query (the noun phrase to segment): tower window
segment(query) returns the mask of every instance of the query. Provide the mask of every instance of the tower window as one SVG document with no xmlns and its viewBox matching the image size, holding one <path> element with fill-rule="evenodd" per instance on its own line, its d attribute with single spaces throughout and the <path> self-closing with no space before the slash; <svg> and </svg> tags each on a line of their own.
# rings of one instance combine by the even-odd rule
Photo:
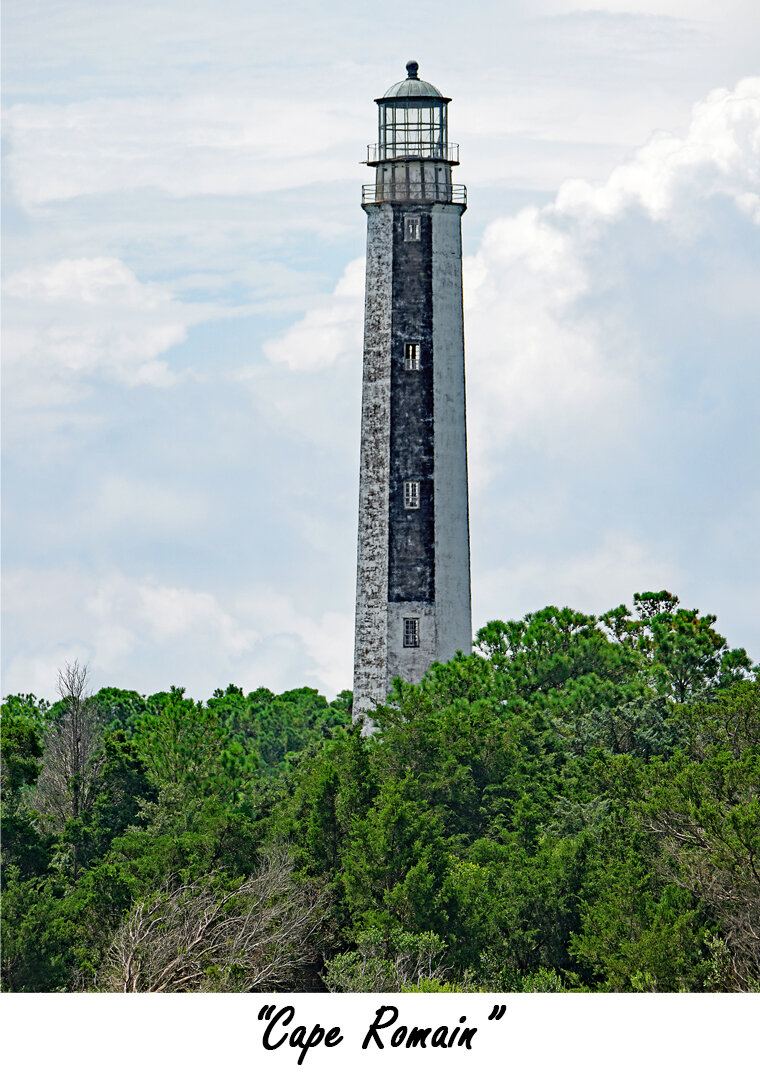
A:
<svg viewBox="0 0 760 1080">
<path fill-rule="evenodd" d="M 421 238 L 421 220 L 419 216 L 415 215 L 404 215 L 404 241 L 419 241 Z"/>
<path fill-rule="evenodd" d="M 419 509 L 420 505 L 420 482 L 416 481 L 408 481 L 404 483 L 404 509 Z"/>
<path fill-rule="evenodd" d="M 403 646 L 406 648 L 416 648 L 420 646 L 419 623 L 419 618 L 405 618 L 403 621 Z"/>
<path fill-rule="evenodd" d="M 420 345 L 417 343 L 407 343 L 404 347 L 404 366 L 406 371 L 416 371 L 420 369 Z"/>
</svg>

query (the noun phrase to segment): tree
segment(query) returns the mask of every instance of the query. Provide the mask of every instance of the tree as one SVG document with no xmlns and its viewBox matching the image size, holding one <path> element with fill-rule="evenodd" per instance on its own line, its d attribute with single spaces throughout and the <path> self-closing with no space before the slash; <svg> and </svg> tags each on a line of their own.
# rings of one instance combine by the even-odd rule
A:
<svg viewBox="0 0 760 1080">
<path fill-rule="evenodd" d="M 305 965 L 315 957 L 314 936 L 322 917 L 320 899 L 293 879 L 292 859 L 284 849 L 274 849 L 265 856 L 258 874 L 227 888 L 213 874 L 186 884 L 168 886 L 155 896 L 138 901 L 113 939 L 103 983 L 106 990 L 122 992 L 246 992 L 295 988 Z"/>
<path fill-rule="evenodd" d="M 326 963 L 325 983 L 331 992 L 376 993 L 391 993 L 416 988 L 427 990 L 432 982 L 438 984 L 446 977 L 447 969 L 441 960 L 446 946 L 438 936 L 430 932 L 419 934 L 398 931 L 386 936 L 376 927 L 357 935 L 357 950 L 337 955 Z"/>
<path fill-rule="evenodd" d="M 746 678 L 752 670 L 752 663 L 744 649 L 729 649 L 725 638 L 714 630 L 715 616 L 710 614 L 701 616 L 698 609 L 679 608 L 679 596 L 664 591 L 634 593 L 634 605 L 639 619 L 631 619 L 629 610 L 623 606 L 606 613 L 601 620 L 616 641 L 630 646 L 641 654 L 648 664 L 650 685 L 658 692 L 682 703 Z"/>
<path fill-rule="evenodd" d="M 448 915 L 441 901 L 441 891 L 448 865 L 447 847 L 438 815 L 417 797 L 415 781 L 409 776 L 401 780 L 389 780 L 381 787 L 374 804 L 362 818 L 354 822 L 343 858 L 342 883 L 355 926 L 363 928 L 378 926 L 387 930 L 444 931 Z"/>
<path fill-rule="evenodd" d="M 2 749 L 0 776 L 2 783 L 2 796 L 5 804 L 15 802 L 22 788 L 35 782 L 42 766 L 43 743 L 42 739 L 46 715 L 48 707 L 46 702 L 36 700 L 33 694 L 9 696 L 2 705 L 2 724 L 0 728 L 0 745 Z"/>
<path fill-rule="evenodd" d="M 618 856 L 605 851 L 604 863 L 600 861 L 587 887 L 590 898 L 582 903 L 582 928 L 572 937 L 571 951 L 577 959 L 592 969 L 600 979 L 600 989 L 615 992 L 695 992 L 703 989 L 708 957 L 703 946 L 705 931 L 697 908 L 687 891 L 674 884 L 664 884 L 654 865 L 631 845 Z"/>
<path fill-rule="evenodd" d="M 58 672 L 58 687 L 61 698 L 61 709 L 56 719 L 50 723 L 45 734 L 43 764 L 33 799 L 33 804 L 50 826 L 60 832 L 71 819 L 78 818 L 91 807 L 97 790 L 97 783 L 103 768 L 102 745 L 102 727 L 91 699 L 87 693 L 87 667 L 75 661 Z"/>
<path fill-rule="evenodd" d="M 617 701 L 636 692 L 641 660 L 628 642 L 611 640 L 594 616 L 551 606 L 525 616 L 524 620 L 507 622 L 493 621 L 477 633 L 476 651 L 489 661 L 497 675 L 501 697 L 507 700 L 549 709 L 555 712 L 592 708 Z"/>
<path fill-rule="evenodd" d="M 208 703 L 208 708 L 223 717 L 231 732 L 246 743 L 251 745 L 261 757 L 263 769 L 287 772 L 294 757 L 306 747 L 321 741 L 350 722 L 350 692 L 344 692 L 331 704 L 313 688 L 303 687 L 276 695 L 262 686 L 244 698 L 239 688 L 230 685 L 225 692 L 217 691 Z"/>
<path fill-rule="evenodd" d="M 1 831 L 3 872 L 7 883 L 9 867 L 14 865 L 22 877 L 41 872 L 47 861 L 49 840 L 41 837 L 35 828 L 27 797 L 42 768 L 43 734 L 49 706 L 43 701 L 37 701 L 32 694 L 9 696 L 2 705 L 0 784 L 1 789 L 2 823 Z"/>
<path fill-rule="evenodd" d="M 313 689 L 245 694 L 233 685 L 201 704 L 176 688 L 147 697 L 110 688 L 88 698 L 81 668 L 72 667 L 60 702 L 50 706 L 28 697 L 8 699 L 3 711 L 3 981 L 13 992 L 101 989 L 161 991 L 312 989 L 320 970 L 334 989 L 536 991 L 743 990 L 760 988 L 760 691 L 743 650 L 729 650 L 712 622 L 665 592 L 636 594 L 634 615 L 624 604 L 600 617 L 550 607 L 511 623 L 490 623 L 479 635 L 478 651 L 432 667 L 418 686 L 397 682 L 390 702 L 376 711 L 377 736 L 367 740 L 348 721 L 349 694 L 330 703 Z"/>
<path fill-rule="evenodd" d="M 135 691 L 127 691 L 111 687 L 103 687 L 92 696 L 92 705 L 96 708 L 104 728 L 123 731 L 129 736 L 133 735 L 140 716 L 150 708 L 144 697 Z"/>
<path fill-rule="evenodd" d="M 680 720 L 691 733 L 692 759 L 683 754 L 655 767 L 648 779 L 648 791 L 639 811 L 646 826 L 659 841 L 667 857 L 662 864 L 666 877 L 684 887 L 710 916 L 717 931 L 713 942 L 719 963 L 716 978 L 718 990 L 760 990 L 760 740 L 760 682 L 743 682 L 721 693 L 717 701 L 680 709 Z"/>
<path fill-rule="evenodd" d="M 189 798 L 200 798 L 213 795 L 234 801 L 258 772 L 258 757 L 235 740 L 219 712 L 185 697 L 183 688 L 172 687 L 154 712 L 145 712 L 138 721 L 135 741 L 139 754 L 147 766 L 149 778 L 156 784 L 181 785 Z"/>
</svg>

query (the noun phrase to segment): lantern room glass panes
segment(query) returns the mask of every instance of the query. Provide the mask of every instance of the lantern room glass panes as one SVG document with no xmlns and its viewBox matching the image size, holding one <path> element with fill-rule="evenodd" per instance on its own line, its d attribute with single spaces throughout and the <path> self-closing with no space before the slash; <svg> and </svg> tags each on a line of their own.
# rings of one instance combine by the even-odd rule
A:
<svg viewBox="0 0 760 1080">
<path fill-rule="evenodd" d="M 379 150 L 381 159 L 400 157 L 446 158 L 447 142 L 447 107 L 445 103 L 427 104 L 399 104 L 381 105 L 379 120 Z"/>
</svg>

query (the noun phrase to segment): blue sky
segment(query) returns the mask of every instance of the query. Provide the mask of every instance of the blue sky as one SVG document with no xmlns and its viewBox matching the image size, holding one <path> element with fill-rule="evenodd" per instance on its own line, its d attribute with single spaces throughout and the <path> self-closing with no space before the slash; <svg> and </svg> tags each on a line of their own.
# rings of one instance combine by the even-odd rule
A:
<svg viewBox="0 0 760 1080">
<path fill-rule="evenodd" d="M 385 4 L 380 28 L 375 4 L 292 2 L 281 11 L 257 2 L 110 2 L 8 0 L 4 7 L 4 691 L 53 695 L 57 668 L 75 657 L 89 665 L 92 683 L 153 691 L 176 683 L 198 698 L 232 682 L 245 688 L 311 685 L 330 695 L 351 685 L 365 220 L 359 204 L 365 145 L 375 139 L 376 97 L 403 75 L 406 59 L 450 97 L 450 135 L 462 148 L 457 180 L 468 185 L 469 209 L 463 220 L 474 623 L 517 617 L 551 602 L 600 613 L 647 588 L 670 588 L 685 605 L 718 614 L 718 629 L 760 661 L 758 424 L 760 312 L 760 10 L 754 0 L 609 0 L 587 11 L 561 1 Z"/>
</svg>

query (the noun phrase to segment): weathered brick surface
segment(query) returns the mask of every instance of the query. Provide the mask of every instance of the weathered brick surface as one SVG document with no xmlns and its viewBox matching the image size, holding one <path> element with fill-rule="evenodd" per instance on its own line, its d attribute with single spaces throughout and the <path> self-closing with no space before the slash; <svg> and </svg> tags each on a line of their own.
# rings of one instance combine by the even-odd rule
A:
<svg viewBox="0 0 760 1080">
<path fill-rule="evenodd" d="M 354 692 L 354 715 L 370 731 L 364 715 L 374 702 L 385 700 L 394 676 L 418 682 L 434 660 L 447 660 L 459 649 L 470 651 L 471 634 L 460 222 L 463 207 L 449 203 L 419 204 L 388 203 L 368 206 L 368 232 Z M 420 619 L 420 648 L 403 647 L 403 619 Z M 421 485 L 420 509 L 404 509 L 403 482 L 418 481 Z M 420 215 L 421 240 L 404 241 L 403 217 L 407 212 Z M 419 343 L 422 363 L 418 372 L 404 370 L 404 345 Z"/>
<path fill-rule="evenodd" d="M 392 291 L 392 207 L 383 204 L 367 208 L 368 224 L 360 472 L 359 521 L 354 679 L 354 717 L 361 717 L 374 703 L 385 699 L 387 680 L 387 623 L 390 406 L 390 359 Z"/>
<path fill-rule="evenodd" d="M 437 660 L 449 660 L 459 648 L 469 654 L 472 642 L 465 396 L 464 338 L 462 292 L 461 223 L 462 207 L 449 204 L 436 206 L 432 215 L 433 249 L 433 326 L 435 435 L 434 466 L 436 509 L 435 549 Z"/>
<path fill-rule="evenodd" d="M 396 205 L 394 209 L 391 359 L 391 398 L 388 598 L 390 602 L 435 600 L 434 508 L 433 368 L 432 223 L 428 208 Z M 417 481 L 421 484 L 419 509 L 409 510 L 404 507 L 404 481 Z M 420 217 L 421 239 L 417 242 L 404 242 L 404 216 L 409 213 Z M 404 350 L 406 343 L 419 343 L 421 352 L 420 370 L 405 371 Z"/>
</svg>

